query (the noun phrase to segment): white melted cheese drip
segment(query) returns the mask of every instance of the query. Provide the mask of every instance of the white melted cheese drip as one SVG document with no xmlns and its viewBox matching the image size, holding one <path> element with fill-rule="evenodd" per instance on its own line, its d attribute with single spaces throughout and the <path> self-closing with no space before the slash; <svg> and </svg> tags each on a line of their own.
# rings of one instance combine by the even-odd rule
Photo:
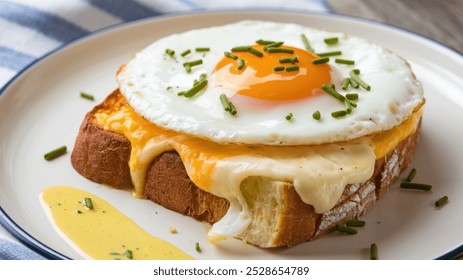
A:
<svg viewBox="0 0 463 280">
<path fill-rule="evenodd" d="M 246 201 L 241 193 L 240 186 L 242 181 L 249 177 L 254 176 L 270 177 L 275 180 L 292 182 L 296 191 L 304 202 L 315 207 L 316 213 L 325 213 L 334 207 L 341 196 L 346 185 L 364 182 L 373 175 L 376 158 L 372 147 L 366 141 L 355 144 L 317 146 L 301 148 L 298 153 L 280 154 L 276 152 L 265 157 L 256 157 L 244 156 L 232 157 L 218 163 L 212 177 L 213 183 L 212 193 L 218 196 L 226 198 L 230 203 L 230 207 L 226 214 L 219 222 L 215 223 L 209 233 L 209 239 L 212 241 L 239 235 L 247 228 L 252 219 Z"/>
</svg>

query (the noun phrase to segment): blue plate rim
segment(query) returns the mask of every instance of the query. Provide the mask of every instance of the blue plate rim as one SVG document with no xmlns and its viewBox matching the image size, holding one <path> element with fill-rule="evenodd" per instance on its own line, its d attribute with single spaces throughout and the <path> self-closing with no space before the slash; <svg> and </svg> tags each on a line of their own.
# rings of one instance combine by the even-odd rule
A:
<svg viewBox="0 0 463 280">
<path fill-rule="evenodd" d="M 330 12 L 313 12 L 290 9 L 281 10 L 270 8 L 258 8 L 251 10 L 249 8 L 243 9 L 222 9 L 206 10 L 200 9 L 193 11 L 171 12 L 127 22 L 123 22 L 108 26 L 76 38 L 71 40 L 48 52 L 25 67 L 6 83 L 0 90 L 0 103 L 3 98 L 3 93 L 17 80 L 34 66 L 54 54 L 79 43 L 92 37 L 96 37 L 102 34 L 125 26 L 142 24 L 148 21 L 162 20 L 168 18 L 173 18 L 204 14 L 218 14 L 222 13 L 231 14 L 242 14 L 271 13 L 294 14 L 312 16 L 330 17 L 365 23 L 390 28 L 396 31 L 405 32 L 412 36 L 414 36 L 452 52 L 463 58 L 463 53 L 441 42 L 411 30 L 391 24 L 372 19 L 363 18 L 336 13 L 334 13 L 329 5 L 324 5 Z M 36 239 L 13 220 L 0 205 L 0 223 L 15 237 L 28 248 L 48 259 L 53 260 L 70 260 L 72 259 L 54 250 Z M 435 260 L 444 260 L 457 259 L 463 257 L 463 244 L 450 251 L 442 255 L 435 258 Z"/>
</svg>

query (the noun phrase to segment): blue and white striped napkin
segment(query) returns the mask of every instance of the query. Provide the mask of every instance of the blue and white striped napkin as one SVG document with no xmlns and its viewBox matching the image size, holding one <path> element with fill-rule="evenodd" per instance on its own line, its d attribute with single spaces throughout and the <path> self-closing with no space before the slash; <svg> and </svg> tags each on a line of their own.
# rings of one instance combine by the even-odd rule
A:
<svg viewBox="0 0 463 280">
<path fill-rule="evenodd" d="M 325 12 L 329 10 L 323 0 L 269 0 L 265 1 L 253 0 L 155 0 L 68 0 L 64 1 L 48 0 L 16 0 L 6 1 L 0 0 L 0 95 L 7 82 L 37 59 L 76 38 L 81 37 L 107 26 L 162 14 L 179 12 L 235 9 L 268 9 Z M 42 256 L 30 250 L 18 241 L 0 225 L 0 259 L 43 259 Z"/>
</svg>

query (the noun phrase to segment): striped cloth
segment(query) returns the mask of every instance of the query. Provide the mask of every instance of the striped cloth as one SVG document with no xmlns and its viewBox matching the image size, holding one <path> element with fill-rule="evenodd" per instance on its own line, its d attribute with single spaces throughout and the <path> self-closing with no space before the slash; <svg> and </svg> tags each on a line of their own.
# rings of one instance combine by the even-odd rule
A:
<svg viewBox="0 0 463 280">
<path fill-rule="evenodd" d="M 269 0 L 265 1 L 251 0 L 171 0 L 167 1 L 161 0 L 68 0 L 64 1 L 48 0 L 18 0 L 6 1 L 0 0 L 0 95 L 7 82 L 33 62 L 48 53 L 72 40 L 86 35 L 102 28 L 116 24 L 167 13 L 171 14 L 178 12 L 216 10 L 261 9 L 286 10 L 325 12 L 329 10 L 323 0 Z M 0 259 L 44 259 L 40 255 L 28 249 L 0 225 Z"/>
</svg>

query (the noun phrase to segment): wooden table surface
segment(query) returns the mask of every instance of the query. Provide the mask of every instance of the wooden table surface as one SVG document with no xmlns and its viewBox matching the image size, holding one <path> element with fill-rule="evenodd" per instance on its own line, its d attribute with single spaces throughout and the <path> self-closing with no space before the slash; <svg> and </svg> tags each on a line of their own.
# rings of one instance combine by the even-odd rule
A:
<svg viewBox="0 0 463 280">
<path fill-rule="evenodd" d="M 379 21 L 413 31 L 440 42 L 463 54 L 463 0 L 325 0 L 335 13 L 355 16 Z"/>
</svg>

